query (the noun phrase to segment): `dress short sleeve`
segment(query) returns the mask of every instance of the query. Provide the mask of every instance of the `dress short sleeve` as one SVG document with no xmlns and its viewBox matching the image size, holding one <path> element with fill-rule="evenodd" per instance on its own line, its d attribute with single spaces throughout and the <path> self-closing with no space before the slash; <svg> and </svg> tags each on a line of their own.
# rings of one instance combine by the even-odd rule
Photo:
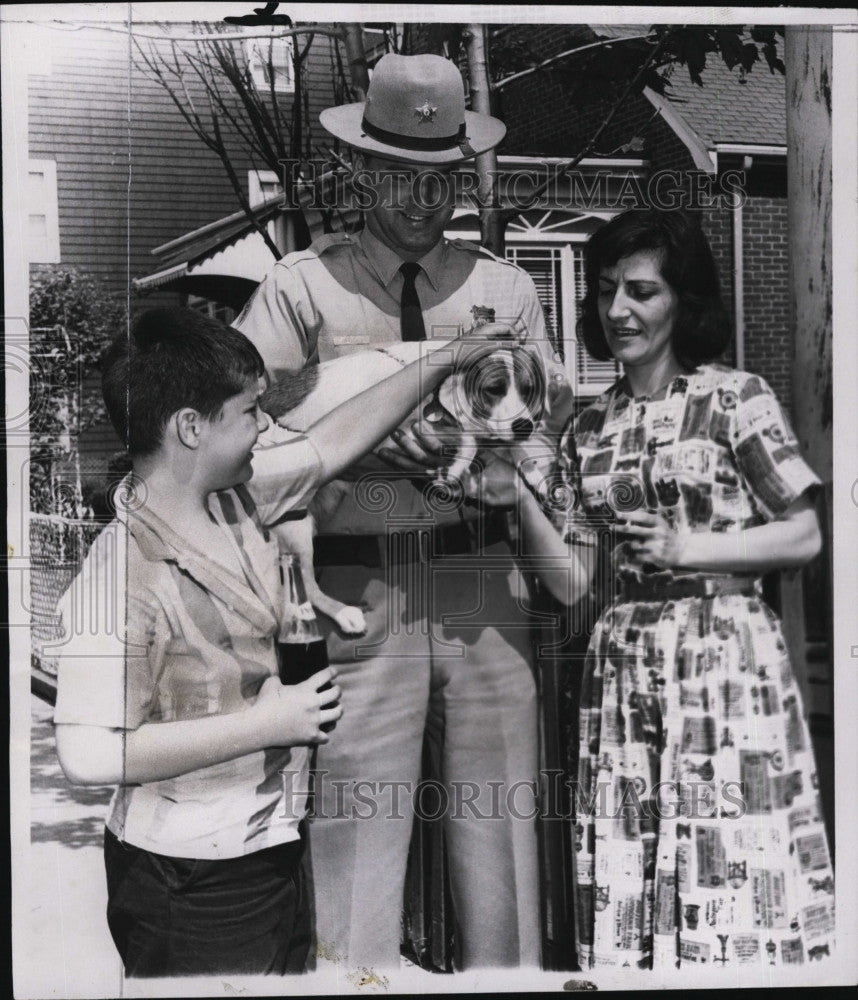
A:
<svg viewBox="0 0 858 1000">
<path fill-rule="evenodd" d="M 99 726 L 114 729 L 137 729 L 146 717 L 157 677 L 159 652 L 165 643 L 157 641 L 157 605 L 147 599 L 148 587 L 137 587 L 135 566 L 139 560 L 128 563 L 128 533 L 126 525 L 113 521 L 97 537 L 78 574 L 58 604 L 63 631 L 57 650 L 58 664 L 57 698 L 53 722 Z"/>
<path fill-rule="evenodd" d="M 768 384 L 760 377 L 737 372 L 736 393 L 734 449 L 737 464 L 751 492 L 765 516 L 771 521 L 780 517 L 792 503 L 810 489 L 821 485 L 821 481 L 801 456 L 797 440 L 783 409 Z"/>
</svg>

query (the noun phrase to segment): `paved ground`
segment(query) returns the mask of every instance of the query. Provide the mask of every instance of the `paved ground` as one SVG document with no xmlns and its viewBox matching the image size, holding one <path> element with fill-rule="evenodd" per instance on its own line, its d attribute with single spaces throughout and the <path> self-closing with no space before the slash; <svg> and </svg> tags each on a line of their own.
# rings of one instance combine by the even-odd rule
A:
<svg viewBox="0 0 858 1000">
<path fill-rule="evenodd" d="M 81 998 L 212 996 L 210 980 L 123 980 L 121 967 L 105 922 L 106 889 L 102 857 L 103 823 L 112 789 L 72 787 L 62 773 L 56 755 L 51 706 L 34 696 L 31 700 L 32 724 L 30 807 L 31 838 L 24 861 L 27 889 L 21 892 L 26 904 L 18 913 L 14 928 L 16 940 L 15 995 L 18 1000 L 74 1000 Z M 220 982 L 225 995 L 337 994 L 457 992 L 497 990 L 498 978 L 481 973 L 436 977 L 405 962 L 402 969 L 388 977 L 366 969 L 333 968 L 292 981 L 254 979 L 235 984 Z M 500 989 L 512 992 L 534 989 L 534 970 L 505 970 Z M 582 988 L 574 979 L 564 984 L 569 975 L 543 974 L 539 983 L 549 990 Z M 843 982 L 837 978 L 827 979 L 821 973 L 815 984 Z M 816 745 L 820 757 L 830 748 Z M 615 986 L 627 985 L 621 975 Z"/>
<path fill-rule="evenodd" d="M 104 916 L 106 894 L 102 855 L 103 822 L 111 789 L 73 787 L 66 781 L 57 761 L 51 720 L 53 707 L 32 696 L 31 791 L 30 800 L 31 840 L 26 867 L 29 885 L 24 926 L 15 929 L 30 944 L 31 960 L 16 965 L 16 995 L 20 997 L 119 997 L 122 991 L 121 966 L 111 941 Z"/>
<path fill-rule="evenodd" d="M 52 721 L 52 706 L 33 695 L 31 699 L 30 842 L 26 849 L 23 918 L 19 914 L 15 927 L 17 949 L 25 941 L 27 950 L 16 950 L 15 995 L 19 1000 L 164 996 L 210 996 L 209 980 L 125 980 L 105 921 L 106 891 L 102 854 L 104 819 L 113 789 L 76 787 L 68 784 L 57 760 Z M 294 993 L 387 993 L 389 979 L 368 969 L 332 969 L 325 973 L 301 977 Z M 290 992 L 281 981 L 251 979 L 234 993 L 280 995 Z M 407 964 L 402 972 L 410 992 L 423 992 L 437 978 Z M 222 983 L 226 995 L 230 995 L 231 983 Z"/>
</svg>

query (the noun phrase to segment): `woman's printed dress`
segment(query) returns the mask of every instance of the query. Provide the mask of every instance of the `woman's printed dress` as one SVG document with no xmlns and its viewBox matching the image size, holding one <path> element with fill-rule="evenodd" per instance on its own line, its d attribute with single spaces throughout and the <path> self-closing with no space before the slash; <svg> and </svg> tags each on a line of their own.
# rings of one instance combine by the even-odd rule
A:
<svg viewBox="0 0 858 1000">
<path fill-rule="evenodd" d="M 576 831 L 575 893 L 578 955 L 581 966 L 659 967 L 695 963 L 724 968 L 811 963 L 833 953 L 834 907 L 833 874 L 821 813 L 813 755 L 798 688 L 776 617 L 761 599 L 759 582 L 734 576 L 656 571 L 645 574 L 625 562 L 621 541 L 614 548 L 613 585 L 644 579 L 646 600 L 610 599 L 593 633 L 586 661 L 581 699 Z M 659 513 L 679 531 L 737 532 L 779 517 L 797 497 L 820 482 L 804 462 L 777 400 L 762 378 L 716 366 L 702 366 L 649 398 L 633 399 L 623 378 L 581 414 L 560 447 L 561 472 L 571 494 L 582 502 L 567 505 L 565 534 L 573 543 L 579 523 L 609 525 L 618 510 L 640 507 Z M 712 595 L 658 599 L 678 580 L 708 581 Z"/>
</svg>

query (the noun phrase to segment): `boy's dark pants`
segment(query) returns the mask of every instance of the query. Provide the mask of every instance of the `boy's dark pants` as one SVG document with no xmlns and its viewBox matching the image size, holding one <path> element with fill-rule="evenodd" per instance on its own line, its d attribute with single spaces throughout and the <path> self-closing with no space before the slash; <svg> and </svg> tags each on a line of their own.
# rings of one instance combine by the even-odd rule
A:
<svg viewBox="0 0 858 1000">
<path fill-rule="evenodd" d="M 302 844 L 297 841 L 232 859 L 212 860 L 174 858 L 156 854 L 119 841 L 109 830 L 104 831 L 108 895 L 107 921 L 128 977 L 207 975 L 218 973 L 271 974 L 298 973 L 304 970 L 310 939 L 310 917 L 301 868 Z"/>
</svg>

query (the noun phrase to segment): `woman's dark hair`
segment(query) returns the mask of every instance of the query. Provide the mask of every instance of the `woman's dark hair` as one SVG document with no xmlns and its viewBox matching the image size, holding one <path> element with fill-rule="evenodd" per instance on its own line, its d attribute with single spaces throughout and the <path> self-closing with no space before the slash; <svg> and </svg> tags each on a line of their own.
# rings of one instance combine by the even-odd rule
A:
<svg viewBox="0 0 858 1000">
<path fill-rule="evenodd" d="M 146 311 L 137 317 L 130 330 L 117 336 L 101 358 L 103 396 L 110 420 L 131 456 L 151 454 L 160 446 L 165 426 L 172 415 L 184 407 L 192 407 L 209 421 L 218 417 L 226 401 L 244 390 L 264 373 L 264 362 L 254 346 L 240 331 L 188 308 L 160 308 Z"/>
<path fill-rule="evenodd" d="M 681 365 L 689 370 L 720 356 L 730 341 L 731 332 L 728 317 L 721 296 L 719 276 L 709 245 L 696 217 L 683 210 L 631 209 L 614 218 L 594 234 L 587 243 L 584 254 L 586 290 L 577 327 L 578 335 L 591 355 L 598 360 L 610 360 L 612 356 L 598 314 L 600 271 L 637 252 L 652 251 L 660 256 L 660 274 L 679 298 L 679 310 L 672 334 L 673 351 Z"/>
</svg>

